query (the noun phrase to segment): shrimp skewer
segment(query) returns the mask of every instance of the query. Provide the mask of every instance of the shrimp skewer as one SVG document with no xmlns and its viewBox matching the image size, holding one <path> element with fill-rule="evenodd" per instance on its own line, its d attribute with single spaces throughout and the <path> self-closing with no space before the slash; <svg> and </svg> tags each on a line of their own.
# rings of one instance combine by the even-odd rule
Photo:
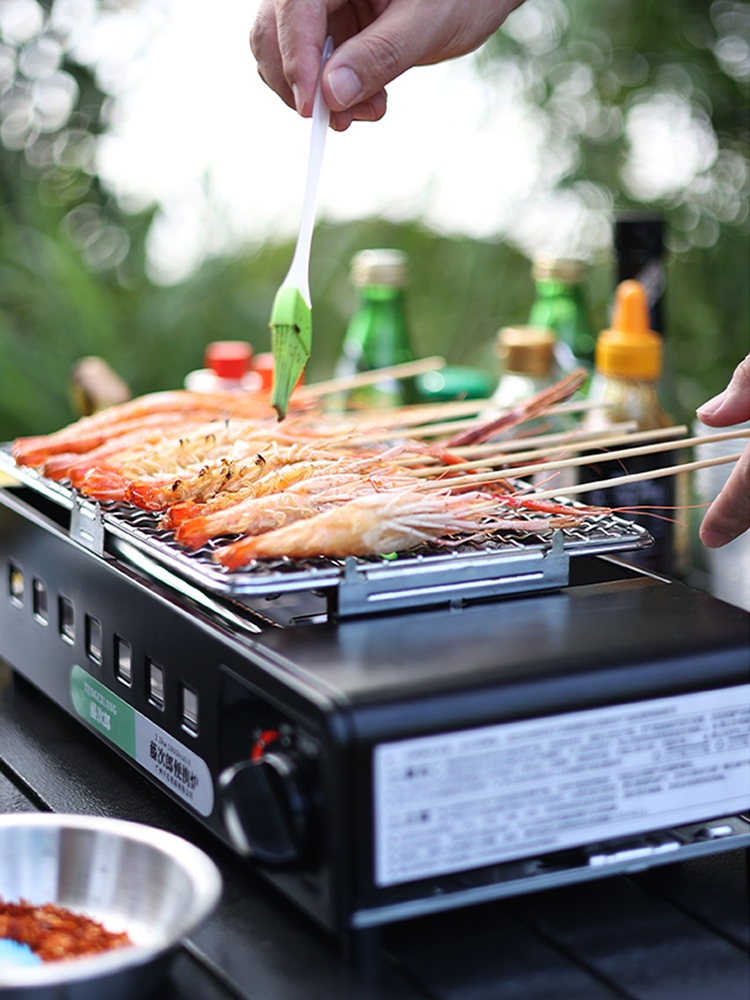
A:
<svg viewBox="0 0 750 1000">
<path fill-rule="evenodd" d="M 317 514 L 323 506 L 312 497 L 288 492 L 268 497 L 251 497 L 242 504 L 233 506 L 226 511 L 207 516 L 195 516 L 184 521 L 177 528 L 175 537 L 178 542 L 188 548 L 195 550 L 207 543 L 211 538 L 225 534 L 242 533 L 246 535 L 256 535 Z"/>
<path fill-rule="evenodd" d="M 117 461 L 143 453 L 148 449 L 155 450 L 175 440 L 176 430 L 170 427 L 168 431 L 160 426 L 145 429 L 141 429 L 117 436 L 86 452 L 81 453 L 65 452 L 50 456 L 43 464 L 43 474 L 47 477 L 58 481 L 69 478 L 74 486 L 90 468 L 104 464 L 112 466 Z M 200 423 L 185 423 L 179 425 L 179 436 L 184 437 L 197 431 L 207 425 Z"/>
<path fill-rule="evenodd" d="M 235 426 L 212 425 L 191 436 L 168 439 L 157 448 L 136 448 L 114 457 L 102 465 L 93 464 L 93 468 L 83 460 L 73 475 L 73 482 L 83 493 L 96 499 L 126 499 L 146 509 L 164 509 L 174 503 L 191 498 L 206 498 L 218 490 L 235 489 L 262 476 L 272 467 L 301 460 L 316 451 L 311 444 L 296 444 L 281 446 L 271 438 L 258 439 L 256 424 Z M 318 447 L 318 453 L 331 459 L 339 457 L 334 453 L 321 452 Z M 244 431 L 250 435 L 249 440 L 240 436 Z"/>
<path fill-rule="evenodd" d="M 220 492 L 201 502 L 190 500 L 178 502 L 167 508 L 161 522 L 161 527 L 166 529 L 175 528 L 185 521 L 195 517 L 207 517 L 242 505 L 245 501 L 259 499 L 262 495 L 251 485 L 232 492 Z M 296 493 L 312 492 L 346 486 L 354 482 L 362 482 L 362 477 L 357 473 L 328 473 L 324 472 L 320 475 L 314 475 L 308 479 L 303 479 L 289 488 Z M 276 495 L 269 492 L 268 497 Z"/>
<path fill-rule="evenodd" d="M 297 441 L 285 434 L 281 434 L 263 422 L 227 422 L 208 424 L 189 435 L 182 434 L 165 439 L 155 447 L 148 447 L 121 456 L 121 464 L 127 467 L 123 471 L 132 478 L 177 474 L 190 470 L 196 470 L 208 462 L 252 460 L 261 453 L 263 463 L 277 464 L 312 456 L 314 452 L 334 458 L 338 453 L 326 453 L 319 442 Z"/>
<path fill-rule="evenodd" d="M 208 499 L 220 492 L 237 492 L 256 484 L 255 495 L 277 492 L 326 469 L 330 472 L 363 471 L 385 466 L 384 455 L 370 454 L 354 459 L 307 445 L 296 445 L 286 449 L 276 449 L 256 455 L 252 464 L 246 465 L 223 460 L 216 466 L 207 465 L 187 475 L 171 480 L 159 479 L 134 482 L 127 488 L 126 498 L 137 506 L 151 510 L 163 510 L 177 503 L 192 499 Z M 399 449 L 391 449 L 388 456 Z"/>
<path fill-rule="evenodd" d="M 170 428 L 176 430 L 190 421 L 184 414 L 161 414 L 157 413 L 128 421 L 118 422 L 112 425 L 100 424 L 80 429 L 76 423 L 48 437 L 16 439 L 13 445 L 13 456 L 18 464 L 35 467 L 42 466 L 52 456 L 64 453 L 85 454 L 117 437 L 151 428 L 159 429 Z M 207 423 L 217 415 L 209 411 L 200 411 L 193 415 L 197 421 Z"/>
<path fill-rule="evenodd" d="M 50 456 L 68 452 L 82 454 L 116 437 L 141 428 L 176 426 L 182 424 L 234 419 L 268 423 L 269 428 L 274 425 L 276 416 L 270 406 L 266 395 L 243 393 L 204 394 L 178 390 L 146 395 L 83 418 L 50 434 L 15 439 L 13 446 L 13 456 L 19 465 L 41 466 Z M 325 432 L 320 429 L 305 428 L 291 420 L 286 428 L 277 432 L 296 439 L 302 434 L 322 436 Z"/>
<path fill-rule="evenodd" d="M 237 534 L 256 535 L 317 513 L 327 506 L 342 503 L 358 495 L 389 489 L 410 488 L 412 484 L 407 477 L 367 479 L 355 474 L 351 475 L 312 477 L 282 492 L 263 496 L 252 496 L 230 506 L 205 514 L 200 513 L 200 505 L 195 505 L 192 516 L 188 516 L 177 524 L 175 537 L 178 542 L 194 550 L 205 544 L 212 538 L 224 534 Z"/>
<path fill-rule="evenodd" d="M 229 569 L 236 569 L 259 558 L 277 558 L 283 556 L 300 559 L 321 556 L 333 557 L 358 556 L 408 550 L 426 541 L 434 541 L 446 535 L 475 530 L 487 509 L 487 502 L 476 502 L 481 495 L 454 497 L 427 495 L 414 491 L 399 490 L 362 496 L 302 521 L 298 521 L 258 536 L 250 536 L 218 549 L 213 557 Z"/>
<path fill-rule="evenodd" d="M 304 478 L 312 475 L 331 463 L 323 460 L 310 462 L 293 462 L 279 466 L 277 470 L 267 471 L 264 464 L 256 462 L 251 465 L 243 465 L 225 461 L 213 466 L 206 466 L 185 478 L 173 478 L 131 483 L 126 490 L 126 499 L 135 505 L 148 510 L 163 510 L 175 503 L 210 498 L 221 492 L 235 492 L 255 484 L 255 496 L 277 492 Z"/>
</svg>

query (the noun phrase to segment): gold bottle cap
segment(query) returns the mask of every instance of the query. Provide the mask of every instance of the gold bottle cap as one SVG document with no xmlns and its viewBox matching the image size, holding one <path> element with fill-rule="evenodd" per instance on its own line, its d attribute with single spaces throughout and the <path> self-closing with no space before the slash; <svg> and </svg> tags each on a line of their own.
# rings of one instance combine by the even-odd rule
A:
<svg viewBox="0 0 750 1000">
<path fill-rule="evenodd" d="M 99 356 L 88 356 L 78 360 L 71 369 L 69 385 L 76 409 L 82 415 L 90 415 L 102 409 L 128 401 L 132 395 L 129 387 L 121 377 Z"/>
<path fill-rule="evenodd" d="M 367 249 L 359 252 L 352 258 L 351 267 L 351 283 L 356 287 L 379 285 L 398 287 L 404 287 L 408 282 L 408 255 L 401 251 L 393 249 Z"/>
<path fill-rule="evenodd" d="M 545 376 L 550 372 L 554 359 L 554 349 L 556 341 L 556 333 L 548 328 L 531 326 L 503 327 L 498 333 L 497 352 L 506 371 L 528 374 L 532 376 Z"/>
<path fill-rule="evenodd" d="M 535 281 L 552 280 L 568 285 L 577 285 L 582 283 L 586 274 L 587 266 L 583 261 L 572 259 L 543 256 L 536 259 L 532 266 L 532 276 Z"/>
<path fill-rule="evenodd" d="M 611 328 L 601 332 L 597 338 L 595 356 L 595 368 L 606 376 L 654 381 L 661 375 L 663 346 L 661 335 L 650 329 L 650 323 L 647 294 L 645 288 L 640 282 L 631 279 L 621 282 L 617 288 L 611 324 Z"/>
</svg>

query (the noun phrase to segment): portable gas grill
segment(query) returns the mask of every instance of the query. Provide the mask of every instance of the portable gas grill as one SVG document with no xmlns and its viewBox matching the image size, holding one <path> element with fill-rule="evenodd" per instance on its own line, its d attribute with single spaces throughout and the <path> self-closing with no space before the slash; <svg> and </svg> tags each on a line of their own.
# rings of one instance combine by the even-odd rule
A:
<svg viewBox="0 0 750 1000">
<path fill-rule="evenodd" d="M 342 936 L 408 917 L 750 845 L 750 730 L 750 615 L 677 582 L 643 572 L 616 555 L 651 542 L 645 529 L 612 515 L 600 514 L 546 539 L 520 533 L 482 546 L 469 542 L 450 552 L 427 548 L 397 558 L 285 561 L 230 574 L 211 560 L 210 548 L 188 555 L 159 526 L 158 515 L 81 500 L 73 490 L 16 465 L 4 445 L 0 465 L 19 484 L 0 490 L 0 560 L 5 567 L 6 595 L 0 603 L 3 658 L 242 855 L 319 923 Z"/>
</svg>

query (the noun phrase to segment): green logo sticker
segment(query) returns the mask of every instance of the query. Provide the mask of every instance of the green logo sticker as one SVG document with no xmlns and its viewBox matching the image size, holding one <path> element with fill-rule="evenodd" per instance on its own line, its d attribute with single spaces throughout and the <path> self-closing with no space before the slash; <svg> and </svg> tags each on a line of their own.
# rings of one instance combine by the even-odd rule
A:
<svg viewBox="0 0 750 1000">
<path fill-rule="evenodd" d="M 71 669 L 70 688 L 73 704 L 80 717 L 131 757 L 135 757 L 135 710 L 129 705 L 77 665 Z"/>
<path fill-rule="evenodd" d="M 212 776 L 205 761 L 78 666 L 74 664 L 70 677 L 70 692 L 74 707 L 79 716 L 94 729 L 132 758 L 160 782 L 204 816 L 210 816 L 214 805 L 214 792 Z"/>
</svg>

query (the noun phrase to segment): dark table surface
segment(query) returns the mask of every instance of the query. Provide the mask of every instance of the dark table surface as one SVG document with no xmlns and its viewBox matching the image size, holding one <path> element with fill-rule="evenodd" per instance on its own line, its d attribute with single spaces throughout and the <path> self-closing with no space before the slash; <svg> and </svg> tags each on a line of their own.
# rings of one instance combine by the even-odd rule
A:
<svg viewBox="0 0 750 1000">
<path fill-rule="evenodd" d="M 581 885 L 394 924 L 385 932 L 377 979 L 369 982 L 342 961 L 338 945 L 156 788 L 75 721 L 0 662 L 0 812 L 49 811 L 115 816 L 171 830 L 204 848 L 219 865 L 224 879 L 224 894 L 215 914 L 183 945 L 166 983 L 157 993 L 160 1000 L 460 1000 L 744 1000 L 750 997 L 750 918 L 747 851 L 735 851 Z"/>
</svg>

